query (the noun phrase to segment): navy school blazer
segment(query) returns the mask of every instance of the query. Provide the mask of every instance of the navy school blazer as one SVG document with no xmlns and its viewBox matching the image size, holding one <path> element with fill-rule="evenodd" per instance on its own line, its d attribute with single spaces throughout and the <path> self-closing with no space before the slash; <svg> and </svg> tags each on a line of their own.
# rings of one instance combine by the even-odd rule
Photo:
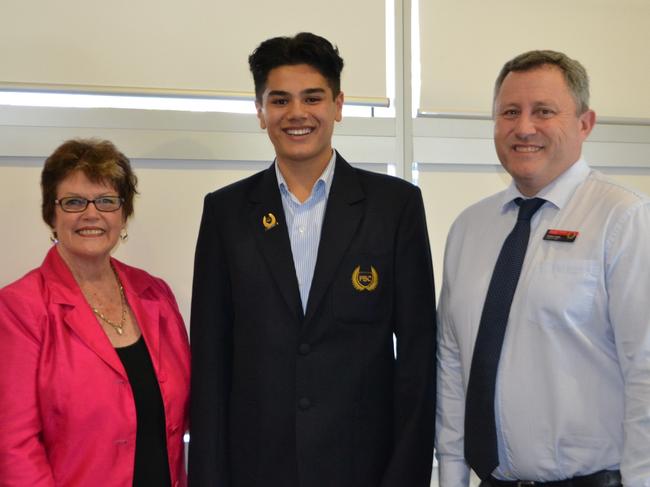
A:
<svg viewBox="0 0 650 487">
<path fill-rule="evenodd" d="M 302 308 L 287 228 L 274 166 L 206 196 L 196 250 L 191 315 L 192 362 L 189 470 L 190 487 L 429 487 L 434 439 L 435 389 L 435 293 L 424 209 L 420 189 L 403 180 L 354 168 L 338 155 L 324 219 L 315 270 L 305 314 Z"/>
</svg>

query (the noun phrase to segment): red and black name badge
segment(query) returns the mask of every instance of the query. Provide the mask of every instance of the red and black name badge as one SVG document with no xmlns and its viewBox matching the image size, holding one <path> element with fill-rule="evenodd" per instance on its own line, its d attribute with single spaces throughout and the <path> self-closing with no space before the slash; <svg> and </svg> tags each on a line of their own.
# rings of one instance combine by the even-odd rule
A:
<svg viewBox="0 0 650 487">
<path fill-rule="evenodd" d="M 579 234 L 579 231 L 562 230 L 554 229 L 548 229 L 543 239 L 551 241 L 566 242 L 573 243 L 576 239 Z"/>
</svg>

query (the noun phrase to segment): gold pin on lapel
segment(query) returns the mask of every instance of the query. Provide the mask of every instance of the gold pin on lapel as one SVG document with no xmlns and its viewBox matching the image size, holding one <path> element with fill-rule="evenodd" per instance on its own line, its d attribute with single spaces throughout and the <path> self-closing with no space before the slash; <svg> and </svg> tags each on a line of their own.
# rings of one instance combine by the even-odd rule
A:
<svg viewBox="0 0 650 487">
<path fill-rule="evenodd" d="M 269 212 L 268 214 L 264 215 L 262 219 L 262 223 L 266 231 L 267 231 L 279 224 L 278 223 L 277 220 L 274 214 Z"/>
<path fill-rule="evenodd" d="M 370 271 L 362 271 L 359 265 L 353 270 L 351 281 L 354 289 L 360 292 L 367 291 L 371 292 L 375 290 L 379 283 L 379 278 L 378 273 L 374 267 L 370 265 Z"/>
</svg>

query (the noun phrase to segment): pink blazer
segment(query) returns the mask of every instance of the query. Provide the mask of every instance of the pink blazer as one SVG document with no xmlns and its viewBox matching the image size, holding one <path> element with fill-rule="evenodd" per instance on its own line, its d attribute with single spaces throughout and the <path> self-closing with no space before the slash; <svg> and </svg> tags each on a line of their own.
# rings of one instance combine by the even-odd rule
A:
<svg viewBox="0 0 650 487">
<path fill-rule="evenodd" d="M 97 321 L 67 266 L 53 246 L 40 267 L 0 291 L 0 470 L 0 487 L 94 487 L 99 486 L 132 487 L 136 432 L 136 414 L 133 396 L 126 373 L 112 345 Z M 178 487 L 187 485 L 184 462 L 183 435 L 187 428 L 190 363 L 187 333 L 172 292 L 162 280 L 112 259 L 114 266 L 123 284 L 126 296 L 141 329 L 152 360 L 160 388 L 165 410 L 167 444 L 172 485 Z"/>
</svg>

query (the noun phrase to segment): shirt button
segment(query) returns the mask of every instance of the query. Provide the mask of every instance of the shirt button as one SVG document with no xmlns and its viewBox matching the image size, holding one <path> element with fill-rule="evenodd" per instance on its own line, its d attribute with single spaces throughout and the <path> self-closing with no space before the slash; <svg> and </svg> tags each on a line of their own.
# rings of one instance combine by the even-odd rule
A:
<svg viewBox="0 0 650 487">
<path fill-rule="evenodd" d="M 306 355 L 310 353 L 311 349 L 310 345 L 307 343 L 302 343 L 301 345 L 300 343 L 298 350 L 301 355 Z"/>
<path fill-rule="evenodd" d="M 305 227 L 303 226 L 301 226 L 299 228 L 298 227 L 299 233 L 303 234 L 305 231 Z"/>
<path fill-rule="evenodd" d="M 308 398 L 304 397 L 300 399 L 298 404 L 300 409 L 304 411 L 309 409 L 311 406 L 311 402 Z"/>
</svg>

